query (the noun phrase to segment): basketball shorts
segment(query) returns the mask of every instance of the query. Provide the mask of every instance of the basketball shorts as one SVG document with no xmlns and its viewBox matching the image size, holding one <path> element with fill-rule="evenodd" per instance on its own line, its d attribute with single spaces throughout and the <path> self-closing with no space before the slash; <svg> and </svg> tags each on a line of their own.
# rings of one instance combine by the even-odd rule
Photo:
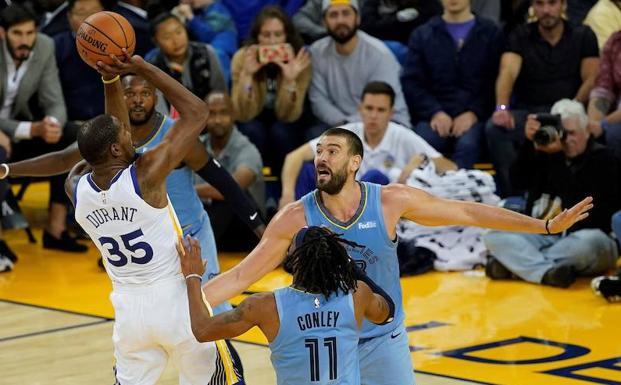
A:
<svg viewBox="0 0 621 385">
<path fill-rule="evenodd" d="M 360 366 L 361 385 L 414 385 L 415 381 L 407 334 L 405 327 L 402 323 L 390 333 L 377 337 L 360 340 L 358 347 Z"/>
<path fill-rule="evenodd" d="M 190 321 L 186 285 L 181 275 L 173 278 L 166 279 L 149 286 L 129 287 L 125 285 L 115 285 L 110 297 L 116 316 L 113 332 L 114 353 L 116 361 L 115 371 L 117 383 L 124 385 L 155 385 L 166 367 L 169 358 L 179 371 L 179 385 L 198 385 L 211 384 L 218 365 L 218 349 L 215 342 L 199 343 L 192 334 Z"/>
</svg>

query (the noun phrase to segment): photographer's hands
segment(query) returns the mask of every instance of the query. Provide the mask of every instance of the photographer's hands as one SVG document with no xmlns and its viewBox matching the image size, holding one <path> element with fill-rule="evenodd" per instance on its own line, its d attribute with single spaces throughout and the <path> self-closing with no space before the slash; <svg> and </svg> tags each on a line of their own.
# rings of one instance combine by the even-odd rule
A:
<svg viewBox="0 0 621 385">
<path fill-rule="evenodd" d="M 562 150 L 562 144 L 560 138 L 556 135 L 555 139 L 546 145 L 540 145 L 533 141 L 534 136 L 537 130 L 541 129 L 541 123 L 537 119 L 537 114 L 529 114 L 527 117 L 524 128 L 525 132 L 525 136 L 529 141 L 533 142 L 534 148 L 538 151 L 544 152 L 549 154 L 558 152 Z"/>
</svg>

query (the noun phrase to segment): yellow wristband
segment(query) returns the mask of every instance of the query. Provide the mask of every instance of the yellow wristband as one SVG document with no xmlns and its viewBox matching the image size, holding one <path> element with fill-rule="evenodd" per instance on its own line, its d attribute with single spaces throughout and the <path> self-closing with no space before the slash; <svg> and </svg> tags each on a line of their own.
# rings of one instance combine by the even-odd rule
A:
<svg viewBox="0 0 621 385">
<path fill-rule="evenodd" d="M 120 75 L 116 75 L 115 77 L 109 80 L 104 79 L 102 75 L 102 79 L 101 77 L 103 83 L 106 84 L 111 84 L 119 80 L 120 79 Z"/>
</svg>

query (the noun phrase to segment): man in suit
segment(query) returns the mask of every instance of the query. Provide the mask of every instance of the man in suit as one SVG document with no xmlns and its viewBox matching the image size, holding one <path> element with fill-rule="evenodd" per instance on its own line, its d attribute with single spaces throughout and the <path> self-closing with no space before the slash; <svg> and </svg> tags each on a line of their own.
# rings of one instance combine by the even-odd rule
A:
<svg viewBox="0 0 621 385">
<path fill-rule="evenodd" d="M 13 161 L 28 158 L 61 148 L 74 141 L 75 137 L 69 133 L 67 127 L 63 130 L 66 120 L 66 111 L 55 58 L 53 41 L 47 36 L 37 33 L 36 16 L 28 6 L 14 3 L 0 12 L 1 23 L 6 33 L 0 52 L 0 132 L 0 147 L 0 157 L 10 157 Z M 50 205 L 48 221 L 43 237 L 43 247 L 74 252 L 86 252 L 86 246 L 78 244 L 66 231 L 67 201 L 63 188 L 64 176 L 58 176 L 50 179 Z M 5 251 L 0 242 L 0 254 L 9 254 L 8 246 Z M 4 178 L 9 170 L 0 170 L 0 178 Z"/>
</svg>

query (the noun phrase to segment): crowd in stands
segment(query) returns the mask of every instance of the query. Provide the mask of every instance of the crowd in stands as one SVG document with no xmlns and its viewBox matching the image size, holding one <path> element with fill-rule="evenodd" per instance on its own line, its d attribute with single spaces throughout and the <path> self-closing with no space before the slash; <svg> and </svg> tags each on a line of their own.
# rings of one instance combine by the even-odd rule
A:
<svg viewBox="0 0 621 385">
<path fill-rule="evenodd" d="M 490 253 L 487 274 L 492 278 L 518 277 L 528 281 L 566 287 L 579 275 L 602 274 L 616 265 L 621 214 L 614 216 L 621 208 L 621 0 L 125 0 L 9 0 L 0 2 L 0 162 L 13 161 L 64 148 L 75 140 L 76 126 L 104 112 L 104 96 L 99 74 L 82 61 L 75 47 L 75 31 L 88 16 L 106 9 L 126 16 L 136 31 L 136 51 L 206 101 L 211 116 L 202 138 L 208 151 L 230 172 L 267 219 L 279 208 L 313 188 L 314 169 L 311 162 L 317 137 L 330 126 L 343 125 L 363 138 L 366 162 L 358 177 L 380 183 L 405 183 L 411 172 L 426 161 L 433 161 L 437 174 L 475 167 L 479 162 L 492 162 L 499 197 L 523 197 L 519 210 L 546 218 L 590 195 L 596 199 L 590 218 L 561 238 L 492 232 L 484 238 Z M 50 178 L 50 213 L 43 239 L 43 247 L 78 252 L 86 250 L 67 230 L 68 202 L 62 189 L 63 175 Z M 197 189 L 211 215 L 219 246 L 239 246 L 234 234 L 245 231 L 217 190 L 197 178 Z M 0 239 L 0 269 L 10 270 L 16 258 L 6 243 Z M 157 110 L 174 118 L 176 111 L 161 98 Z M 283 188 L 265 188 L 264 171 L 272 179 L 280 179 Z M 0 195 L 5 196 L 7 181 L 0 182 Z"/>
</svg>

